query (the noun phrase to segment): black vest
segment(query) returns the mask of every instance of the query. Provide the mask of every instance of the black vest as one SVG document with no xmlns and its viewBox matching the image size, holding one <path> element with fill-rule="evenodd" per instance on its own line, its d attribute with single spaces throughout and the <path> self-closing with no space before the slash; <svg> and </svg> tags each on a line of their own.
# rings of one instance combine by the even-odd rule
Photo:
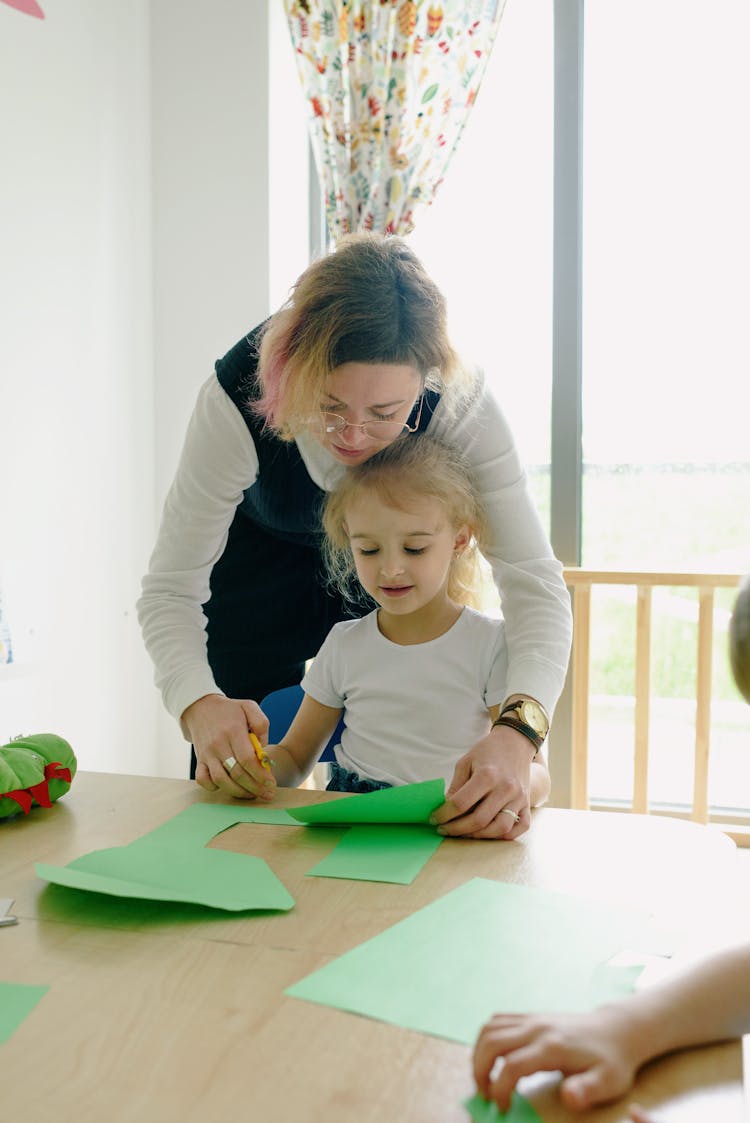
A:
<svg viewBox="0 0 750 1123">
<path fill-rule="evenodd" d="M 238 510 L 275 537 L 310 545 L 317 545 L 321 536 L 319 513 L 324 493 L 310 477 L 295 442 L 280 440 L 254 411 L 252 405 L 260 396 L 257 375 L 259 336 L 264 325 L 260 325 L 236 344 L 225 356 L 216 362 L 215 369 L 219 382 L 240 412 L 252 436 L 259 462 L 258 478 L 245 492 Z M 440 399 L 438 392 L 427 390 L 425 396 L 418 431 L 425 431 Z"/>
</svg>

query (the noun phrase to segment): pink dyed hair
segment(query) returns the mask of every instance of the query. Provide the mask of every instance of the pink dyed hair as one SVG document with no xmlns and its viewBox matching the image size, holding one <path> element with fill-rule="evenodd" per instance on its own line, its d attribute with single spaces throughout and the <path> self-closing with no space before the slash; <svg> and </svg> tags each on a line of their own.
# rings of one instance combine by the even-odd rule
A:
<svg viewBox="0 0 750 1123">
<path fill-rule="evenodd" d="M 367 233 L 349 235 L 340 240 L 334 251 L 310 265 L 297 281 L 286 304 L 267 322 L 261 339 L 258 373 L 261 394 L 253 408 L 282 439 L 290 440 L 309 426 L 310 419 L 316 415 L 328 375 L 346 362 L 394 363 L 413 366 L 427 383 L 440 388 L 446 398 L 467 391 L 474 379 L 460 363 L 448 337 L 445 299 L 412 250 L 399 237 Z"/>
</svg>

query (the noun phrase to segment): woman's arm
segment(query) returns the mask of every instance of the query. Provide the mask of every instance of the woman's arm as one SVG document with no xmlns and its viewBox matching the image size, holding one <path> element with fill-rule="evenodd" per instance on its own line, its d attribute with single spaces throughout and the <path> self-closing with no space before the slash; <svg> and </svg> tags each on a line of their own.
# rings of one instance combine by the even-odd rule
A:
<svg viewBox="0 0 750 1123">
<path fill-rule="evenodd" d="M 439 405 L 428 430 L 434 435 L 460 447 L 472 465 L 489 524 L 491 538 L 487 554 L 501 599 L 507 646 L 507 696 L 521 695 L 536 699 L 551 716 L 565 682 L 572 635 L 570 598 L 562 576 L 562 567 L 554 555 L 531 498 L 510 429 L 481 377 L 475 397 L 452 419 Z M 532 746 L 518 731 L 500 725 L 460 760 L 445 802 L 434 817 L 442 833 L 476 838 L 515 838 L 529 828 L 531 806 L 543 798 L 544 776 L 538 767 L 533 773 L 540 799 L 532 792 Z M 520 816 L 508 832 L 508 806 Z"/>
<path fill-rule="evenodd" d="M 263 794 L 267 774 L 259 768 L 247 736 L 250 728 L 264 740 L 268 724 L 254 700 L 229 699 L 218 689 L 206 656 L 206 620 L 201 606 L 209 599 L 211 570 L 224 551 L 230 526 L 243 492 L 257 478 L 258 460 L 253 441 L 244 420 L 213 374 L 202 386 L 188 427 L 176 474 L 165 501 L 159 532 L 137 606 L 144 641 L 155 668 L 155 681 L 162 694 L 166 710 L 179 720 L 184 736 L 194 744 L 197 760 L 196 781 L 208 791 L 220 790 L 236 798 Z M 224 762 L 232 757 L 239 763 L 228 770 Z"/>
<path fill-rule="evenodd" d="M 208 695 L 220 695 L 209 666 L 206 653 L 205 617 L 201 607 L 210 597 L 210 572 L 225 548 L 229 528 L 244 491 L 257 478 L 258 460 L 249 429 L 213 374 L 201 388 L 187 431 L 176 475 L 165 500 L 159 532 L 136 608 L 147 649 L 155 667 L 155 680 L 168 711 L 178 720 L 192 703 Z"/>
<path fill-rule="evenodd" d="M 452 418 L 438 406 L 429 428 L 431 434 L 461 448 L 473 468 L 490 527 L 489 560 L 502 603 L 508 650 L 507 695 L 521 694 L 536 698 L 551 716 L 565 682 L 572 634 L 570 597 L 562 576 L 562 567 L 553 554 L 551 546 L 528 490 L 527 479 L 506 419 L 481 376 L 476 396 Z"/>
</svg>

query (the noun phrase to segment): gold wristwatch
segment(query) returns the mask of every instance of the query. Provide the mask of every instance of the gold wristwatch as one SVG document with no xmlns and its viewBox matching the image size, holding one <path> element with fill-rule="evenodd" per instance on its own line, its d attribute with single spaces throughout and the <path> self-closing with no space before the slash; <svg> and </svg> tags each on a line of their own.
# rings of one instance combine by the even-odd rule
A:
<svg viewBox="0 0 750 1123">
<path fill-rule="evenodd" d="M 499 725 L 505 725 L 518 731 L 528 738 L 535 747 L 535 756 L 541 747 L 549 732 L 549 719 L 543 707 L 536 700 L 529 698 L 521 698 L 508 703 L 501 711 L 500 715 L 493 723 L 492 727 Z"/>
</svg>

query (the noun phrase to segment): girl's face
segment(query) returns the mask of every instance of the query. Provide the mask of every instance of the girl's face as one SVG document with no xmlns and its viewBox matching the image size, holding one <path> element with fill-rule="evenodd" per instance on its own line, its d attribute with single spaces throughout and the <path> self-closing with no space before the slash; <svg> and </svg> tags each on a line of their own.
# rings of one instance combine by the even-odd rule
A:
<svg viewBox="0 0 750 1123">
<path fill-rule="evenodd" d="M 449 570 L 455 552 L 465 547 L 470 537 L 467 527 L 454 528 L 449 522 L 442 504 L 433 498 L 416 495 L 407 497 L 408 511 L 387 504 L 375 492 L 364 492 L 350 503 L 346 513 L 347 530 L 359 581 L 367 592 L 389 614 L 403 616 L 420 611 L 426 614 L 443 609 L 448 602 L 447 585 Z"/>
<path fill-rule="evenodd" d="M 409 365 L 350 362 L 337 367 L 328 378 L 320 404 L 321 424 L 315 428 L 315 435 L 336 460 L 349 466 L 362 463 L 400 436 L 421 391 L 421 380 L 417 370 Z M 346 423 L 341 429 L 334 429 L 338 416 Z"/>
</svg>

